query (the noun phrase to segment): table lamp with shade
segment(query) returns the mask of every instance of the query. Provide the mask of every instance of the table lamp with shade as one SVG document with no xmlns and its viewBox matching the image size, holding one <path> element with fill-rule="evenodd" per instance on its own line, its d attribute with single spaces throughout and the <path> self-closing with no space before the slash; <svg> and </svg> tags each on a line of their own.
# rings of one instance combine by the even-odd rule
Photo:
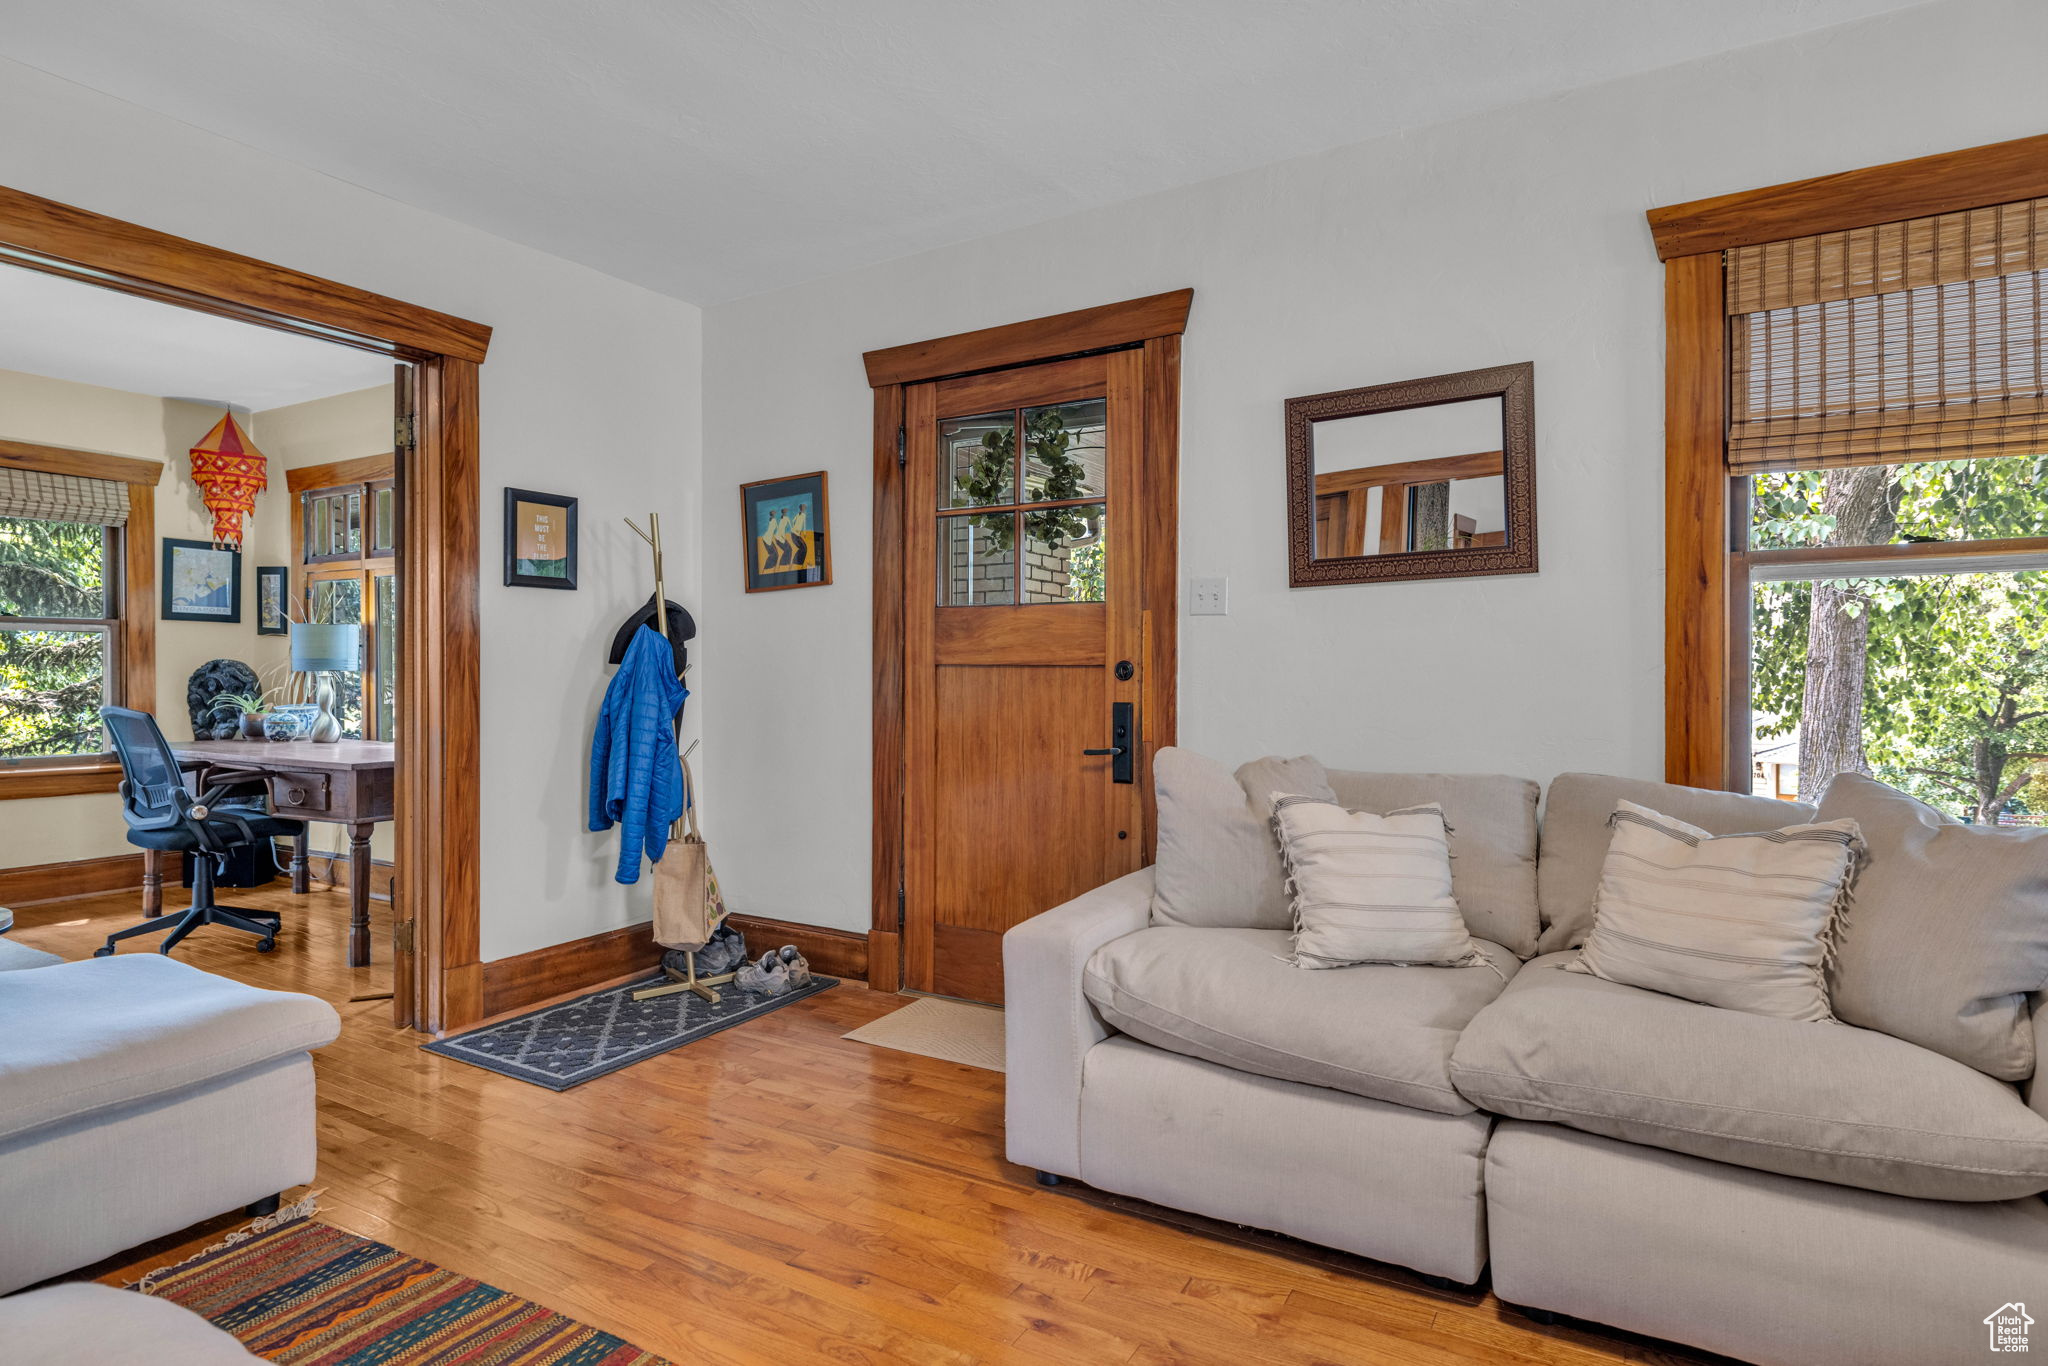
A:
<svg viewBox="0 0 2048 1366">
<path fill-rule="evenodd" d="M 322 675 L 332 672 L 359 672 L 361 668 L 361 627 L 357 624 L 294 623 L 290 627 L 291 668 L 296 672 L 313 675 L 317 681 L 316 698 L 319 710 L 309 737 L 312 741 L 333 743 L 342 739 L 342 726 L 335 714 L 333 686 Z"/>
</svg>

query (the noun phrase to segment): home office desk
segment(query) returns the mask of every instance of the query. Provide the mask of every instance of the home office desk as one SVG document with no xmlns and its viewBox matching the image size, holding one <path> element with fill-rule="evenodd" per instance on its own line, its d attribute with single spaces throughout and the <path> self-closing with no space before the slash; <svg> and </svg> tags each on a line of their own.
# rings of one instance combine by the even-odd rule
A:
<svg viewBox="0 0 2048 1366">
<path fill-rule="evenodd" d="M 350 902 L 348 962 L 353 968 L 369 964 L 370 836 L 375 823 L 394 819 L 395 747 L 392 742 L 345 740 L 337 742 L 231 740 L 170 742 L 170 749 L 184 767 L 197 771 L 200 784 L 244 774 L 265 784 L 275 816 L 345 825 L 349 832 Z M 162 909 L 162 854 L 144 850 L 143 906 L 146 916 L 158 916 Z M 293 893 L 304 894 L 309 890 L 309 834 L 304 830 L 296 837 L 290 869 Z"/>
</svg>

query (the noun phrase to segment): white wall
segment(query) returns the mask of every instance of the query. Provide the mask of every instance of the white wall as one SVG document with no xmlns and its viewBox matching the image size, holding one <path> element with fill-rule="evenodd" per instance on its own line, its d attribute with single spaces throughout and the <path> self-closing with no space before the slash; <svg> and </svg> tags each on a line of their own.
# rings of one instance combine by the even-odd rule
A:
<svg viewBox="0 0 2048 1366">
<path fill-rule="evenodd" d="M 700 479 L 700 315 L 696 308 L 387 199 L 12 62 L 0 60 L 0 183 L 473 319 L 497 329 L 482 375 L 483 582 L 482 953 L 489 960 L 648 918 L 648 884 L 622 889 L 610 880 L 617 837 L 583 831 L 587 737 L 609 673 L 601 654 L 618 619 L 647 596 L 647 562 L 619 517 L 660 511 L 671 540 L 670 580 L 676 597 L 695 599 Z M 499 497 L 508 483 L 581 497 L 581 587 L 576 593 L 500 587 Z"/>
<path fill-rule="evenodd" d="M 1227 760 L 1310 750 L 1335 766 L 1513 771 L 1543 780 L 1572 767 L 1658 777 L 1662 726 L 1662 276 L 1642 214 L 1655 205 L 2041 132 L 2048 122 L 2038 55 L 2048 48 L 2048 7 L 2022 0 L 1964 0 L 1924 8 L 1183 189 L 709 310 L 706 321 L 704 692 L 715 720 L 705 750 L 708 829 L 726 895 L 737 910 L 859 930 L 869 922 L 870 405 L 861 351 L 1191 285 L 1196 291 L 1184 363 L 1182 573 L 1231 578 L 1230 615 L 1182 621 L 1181 742 Z M 1286 586 L 1281 402 L 1288 396 L 1533 359 L 1542 573 L 1535 576 L 1291 590 Z M 747 597 L 739 591 L 735 485 L 824 466 L 832 473 L 835 586 Z"/>
</svg>

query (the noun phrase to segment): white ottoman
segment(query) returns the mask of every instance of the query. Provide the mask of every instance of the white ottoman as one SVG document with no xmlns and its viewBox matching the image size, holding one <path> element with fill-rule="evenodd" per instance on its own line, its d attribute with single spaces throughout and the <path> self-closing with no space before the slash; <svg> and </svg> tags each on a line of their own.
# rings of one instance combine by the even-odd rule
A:
<svg viewBox="0 0 2048 1366">
<path fill-rule="evenodd" d="M 242 1366 L 263 1360 L 246 1351 L 236 1339 L 192 1312 L 167 1301 L 94 1283 L 75 1283 L 49 1287 L 0 1299 L 0 1343 L 4 1343 L 8 1360 L 45 1366 Z"/>
</svg>

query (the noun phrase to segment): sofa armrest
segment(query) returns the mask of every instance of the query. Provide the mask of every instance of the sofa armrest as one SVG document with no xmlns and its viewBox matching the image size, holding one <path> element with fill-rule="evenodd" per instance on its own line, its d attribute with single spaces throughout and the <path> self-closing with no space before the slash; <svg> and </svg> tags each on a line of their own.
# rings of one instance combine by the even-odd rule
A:
<svg viewBox="0 0 2048 1366">
<path fill-rule="evenodd" d="M 1083 1057 L 1112 1032 L 1082 994 L 1082 972 L 1092 955 L 1101 945 L 1148 926 L 1155 874 L 1149 866 L 1012 927 L 1004 937 L 1007 1155 L 1012 1162 L 1072 1178 L 1080 1175 L 1079 1126 Z"/>
<path fill-rule="evenodd" d="M 2027 1085 L 2026 1093 L 2030 1106 L 2044 1117 L 2048 1117 L 2048 990 L 2034 995 L 2030 1001 L 2036 1053 L 2035 1073 Z"/>
</svg>

